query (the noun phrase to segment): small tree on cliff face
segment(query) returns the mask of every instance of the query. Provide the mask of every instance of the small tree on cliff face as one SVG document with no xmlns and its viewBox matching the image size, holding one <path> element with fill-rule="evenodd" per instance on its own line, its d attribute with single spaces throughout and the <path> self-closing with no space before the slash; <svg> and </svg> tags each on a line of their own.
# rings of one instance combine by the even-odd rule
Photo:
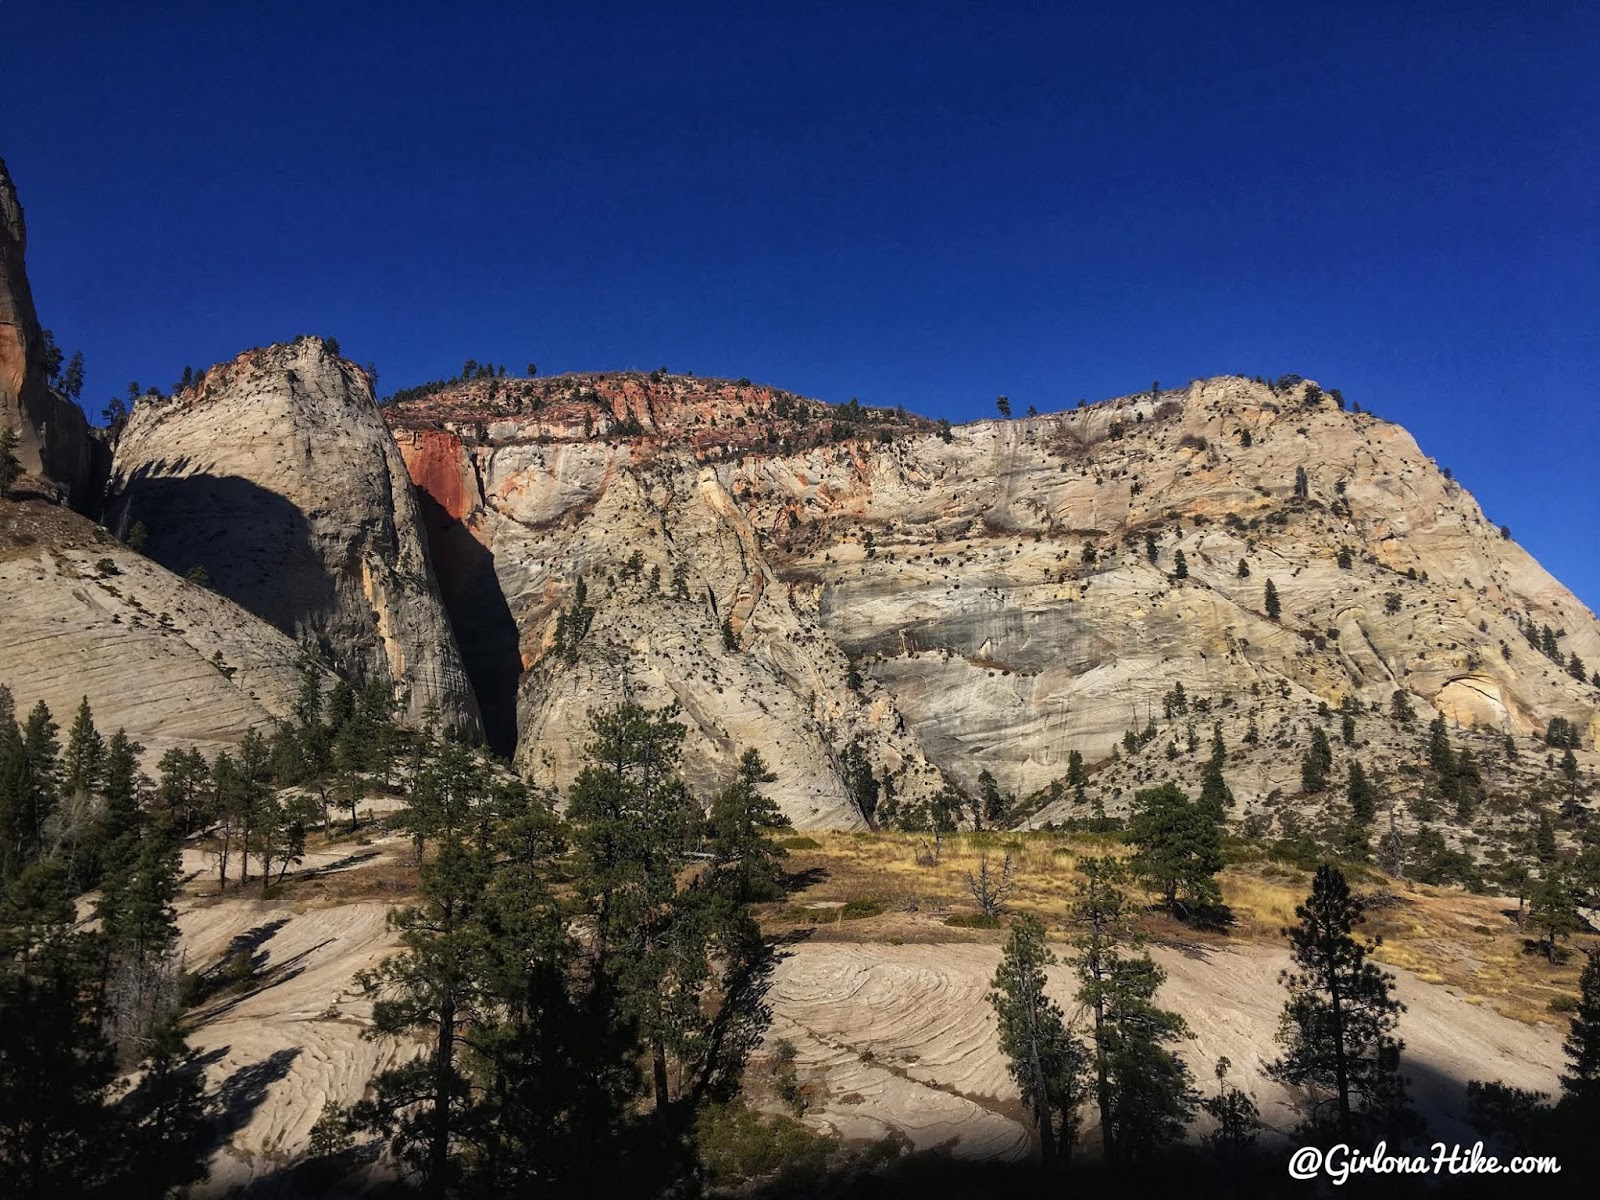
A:
<svg viewBox="0 0 1600 1200">
<path fill-rule="evenodd" d="M 1363 825 L 1369 824 L 1375 818 L 1377 798 L 1376 790 L 1368 779 L 1363 767 L 1358 761 L 1352 760 L 1349 765 L 1348 772 L 1346 797 L 1352 811 L 1353 819 Z"/>
<path fill-rule="evenodd" d="M 1394 980 L 1368 959 L 1377 942 L 1358 942 L 1351 932 L 1363 917 L 1364 904 L 1351 894 L 1342 872 L 1325 864 L 1317 870 L 1311 894 L 1296 909 L 1298 924 L 1286 930 L 1296 968 L 1281 975 L 1289 993 L 1280 1021 L 1278 1041 L 1285 1053 L 1267 1068 L 1267 1074 L 1287 1086 L 1305 1090 L 1309 1104 L 1301 1130 L 1314 1135 L 1336 1133 L 1347 1140 L 1404 1131 L 1409 1122 L 1408 1098 L 1398 1064 L 1403 1043 L 1393 1035 L 1404 1006 L 1393 997 Z"/>
<path fill-rule="evenodd" d="M 1234 1166 L 1250 1151 L 1258 1138 L 1261 1127 L 1258 1108 L 1250 1095 L 1226 1081 L 1232 1064 L 1224 1055 L 1217 1060 L 1214 1070 L 1218 1088 L 1216 1096 L 1201 1100 L 1202 1109 L 1216 1121 L 1216 1128 L 1201 1140 L 1225 1162 Z"/>
<path fill-rule="evenodd" d="M 1273 581 L 1268 579 L 1265 586 L 1265 611 L 1270 620 L 1278 620 L 1281 615 L 1281 603 L 1278 592 Z"/>
</svg>

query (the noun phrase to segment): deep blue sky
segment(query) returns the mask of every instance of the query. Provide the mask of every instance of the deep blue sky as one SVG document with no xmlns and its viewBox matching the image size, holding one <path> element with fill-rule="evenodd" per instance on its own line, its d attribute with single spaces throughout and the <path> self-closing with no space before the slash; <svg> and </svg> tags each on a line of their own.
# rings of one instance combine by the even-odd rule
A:
<svg viewBox="0 0 1600 1200">
<path fill-rule="evenodd" d="M 1600 6 L 1587 3 L 882 4 L 76 3 L 71 0 L 0 0 L 0 138 L 30 218 L 30 270 L 43 321 L 88 358 L 90 411 L 132 379 L 169 386 L 180 372 L 301 331 L 338 335 L 347 356 L 378 364 L 383 391 L 456 372 L 466 356 L 551 371 L 658 366 L 767 381 L 837 402 L 852 396 L 958 420 L 991 414 L 996 393 L 1045 409 L 1215 373 L 1303 373 L 1404 424 L 1591 607 L 1600 607 L 1594 455 L 1600 444 L 1600 248 L 1596 234 L 1600 149 Z"/>
</svg>

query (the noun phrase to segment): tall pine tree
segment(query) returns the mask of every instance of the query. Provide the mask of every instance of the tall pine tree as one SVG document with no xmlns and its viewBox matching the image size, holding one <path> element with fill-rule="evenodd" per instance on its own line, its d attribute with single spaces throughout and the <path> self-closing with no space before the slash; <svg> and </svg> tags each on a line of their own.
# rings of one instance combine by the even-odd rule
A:
<svg viewBox="0 0 1600 1200">
<path fill-rule="evenodd" d="M 1297 924 L 1286 930 L 1296 967 L 1281 976 L 1289 992 L 1277 1039 L 1284 1053 L 1266 1069 L 1270 1077 L 1308 1093 L 1310 1108 L 1304 1115 L 1303 1130 L 1314 1137 L 1335 1131 L 1345 1139 L 1397 1134 L 1409 1128 L 1409 1105 L 1399 1063 L 1403 1043 L 1393 1035 L 1404 1006 L 1393 997 L 1394 980 L 1368 959 L 1376 943 L 1358 941 L 1352 933 L 1363 917 L 1363 903 L 1351 893 L 1342 872 L 1326 864 L 1316 871 L 1311 893 L 1296 909 Z"/>
<path fill-rule="evenodd" d="M 1046 942 L 1044 926 L 1029 913 L 1015 918 L 988 996 L 998 1019 L 1000 1046 L 1024 1104 L 1033 1118 L 1046 1168 L 1058 1159 L 1069 1161 L 1079 1128 L 1078 1109 L 1085 1097 L 1089 1062 L 1088 1048 L 1068 1029 L 1060 1006 L 1046 994 L 1047 969 L 1057 961 Z"/>
</svg>

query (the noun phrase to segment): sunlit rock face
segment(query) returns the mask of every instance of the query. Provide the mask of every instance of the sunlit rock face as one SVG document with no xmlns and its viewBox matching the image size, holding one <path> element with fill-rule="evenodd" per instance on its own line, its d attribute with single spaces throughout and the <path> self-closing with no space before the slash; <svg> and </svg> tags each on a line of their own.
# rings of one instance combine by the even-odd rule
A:
<svg viewBox="0 0 1600 1200">
<path fill-rule="evenodd" d="M 216 590 L 297 640 L 320 649 L 329 662 L 351 677 L 393 680 L 404 692 L 408 715 L 418 722 L 434 709 L 445 724 L 477 732 L 477 709 L 435 581 L 418 501 L 401 456 L 379 414 L 367 372 L 340 358 L 319 338 L 301 338 L 290 344 L 249 351 L 202 374 L 189 389 L 139 402 L 118 438 L 108 494 L 107 523 L 122 536 L 137 522 L 147 528 L 149 556 L 180 575 L 200 567 Z"/>
<path fill-rule="evenodd" d="M 70 400 L 55 393 L 49 386 L 44 358 L 45 346 L 25 267 L 26 229 L 22 207 L 5 163 L 0 159 L 0 428 L 11 428 L 18 436 L 17 456 L 25 472 L 53 483 L 75 509 L 91 513 L 97 510 L 99 487 L 104 475 L 104 447 L 92 435 L 83 411 Z"/>
<path fill-rule="evenodd" d="M 925 795 L 943 776 L 970 790 L 986 769 L 1004 790 L 1024 796 L 1060 778 L 1074 749 L 1094 763 L 1162 706 L 1174 684 L 1217 707 L 1246 698 L 1265 708 L 1355 697 L 1368 709 L 1405 690 L 1422 714 L 1526 735 L 1558 714 L 1592 730 L 1600 694 L 1586 675 L 1600 667 L 1600 629 L 1592 614 L 1518 546 L 1394 424 L 1343 408 L 1316 386 L 1221 378 L 1047 415 L 942 429 L 899 411 L 833 408 L 754 384 L 632 374 L 484 380 L 447 386 L 384 410 L 442 545 L 451 543 L 450 574 L 473 580 L 452 606 L 469 665 L 492 721 L 515 731 L 516 761 L 532 779 L 565 788 L 577 770 L 588 710 L 625 697 L 681 706 L 690 776 L 708 786 L 727 778 L 741 748 L 754 744 L 780 777 L 773 789 L 798 822 L 845 825 L 857 820 L 849 766 L 863 756 L 899 796 Z M 577 644 L 558 639 L 558 614 L 573 608 L 580 579 L 593 612 Z M 1528 626 L 1553 630 L 1555 655 L 1529 644 Z M 1282 603 L 1277 620 L 1267 614 L 1267 580 Z"/>
</svg>

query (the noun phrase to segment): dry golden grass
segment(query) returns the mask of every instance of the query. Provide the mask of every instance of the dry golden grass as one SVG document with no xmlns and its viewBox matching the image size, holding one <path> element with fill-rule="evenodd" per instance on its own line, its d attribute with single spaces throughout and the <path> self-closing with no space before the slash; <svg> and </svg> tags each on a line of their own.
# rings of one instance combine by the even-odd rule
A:
<svg viewBox="0 0 1600 1200">
<path fill-rule="evenodd" d="M 1031 911 L 1053 926 L 1064 923 L 1080 876 L 1075 864 L 1082 855 L 1124 852 L 1116 843 L 1088 837 L 1045 833 L 948 835 L 943 841 L 937 865 L 923 865 L 933 846 L 930 836 L 886 831 L 871 834 L 826 832 L 808 834 L 818 847 L 790 851 L 786 866 L 793 875 L 814 878 L 792 899 L 792 906 L 815 909 L 873 900 L 883 909 L 884 918 L 849 922 L 866 941 L 896 934 L 895 915 L 913 913 L 938 919 L 977 913 L 967 879 L 978 872 L 985 856 L 991 873 L 1000 873 L 1009 855 L 1011 862 L 1010 908 Z M 783 923 L 792 913 L 791 906 L 771 906 L 766 914 L 769 923 Z M 952 940 L 981 937 L 984 931 L 950 930 Z"/>
<path fill-rule="evenodd" d="M 797 890 L 784 902 L 761 906 L 763 925 L 774 934 L 804 929 L 815 939 L 860 942 L 1000 942 L 1006 931 L 945 924 L 970 918 L 979 911 L 966 882 L 987 855 L 991 871 L 998 872 L 1009 854 L 1013 884 L 1005 908 L 1037 915 L 1057 938 L 1066 938 L 1083 857 L 1129 853 L 1116 839 L 1052 832 L 960 834 L 945 838 L 937 866 L 918 859 L 932 848 L 928 836 L 885 831 L 872 833 L 812 832 L 788 853 L 786 868 L 797 880 Z M 1374 874 L 1356 889 L 1376 896 L 1361 932 L 1381 940 L 1374 957 L 1381 963 L 1409 971 L 1425 982 L 1455 986 L 1471 1003 L 1482 1003 L 1519 1022 L 1565 1024 L 1566 1016 L 1550 1005 L 1575 997 L 1583 950 L 1597 941 L 1591 936 L 1569 940 L 1557 964 L 1529 949 L 1529 935 L 1516 925 L 1514 901 L 1415 884 Z M 1283 932 L 1310 888 L 1310 873 L 1269 859 L 1233 863 L 1220 876 L 1223 898 L 1233 917 L 1226 929 L 1197 929 L 1151 907 L 1142 920 L 1145 931 L 1158 941 L 1283 947 Z M 290 879 L 273 889 L 275 900 L 296 907 L 314 908 L 375 899 L 401 904 L 415 897 L 419 877 L 406 843 L 392 838 L 369 863 Z M 199 879 L 189 889 L 201 904 L 215 903 L 213 879 Z M 351 851 L 362 851 L 360 835 L 349 841 Z M 1141 902 L 1152 899 L 1133 888 Z"/>
<path fill-rule="evenodd" d="M 766 924 L 774 930 L 815 923 L 817 937 L 855 941 L 1000 941 L 1005 931 L 948 927 L 943 920 L 977 913 L 966 879 L 986 853 L 993 871 L 1011 854 L 1014 883 L 1007 910 L 1033 912 L 1058 936 L 1064 936 L 1080 873 L 1077 860 L 1091 855 L 1128 853 L 1117 841 L 1088 835 L 1040 832 L 954 835 L 946 838 L 938 866 L 919 864 L 918 853 L 932 845 L 927 835 L 889 833 L 812 833 L 816 847 L 790 851 L 788 870 L 812 878 L 786 905 L 767 906 Z M 1382 940 L 1374 956 L 1382 963 L 1409 971 L 1425 982 L 1454 986 L 1473 1003 L 1486 1003 L 1505 1016 L 1524 1022 L 1566 1022 L 1550 1003 L 1575 996 L 1583 951 L 1595 938 L 1573 939 L 1562 962 L 1552 964 L 1526 947 L 1527 934 L 1512 919 L 1516 905 L 1504 899 L 1408 883 L 1370 872 L 1370 879 L 1355 884 L 1359 892 L 1380 894 L 1360 932 Z M 1219 876 L 1224 900 L 1233 917 L 1226 931 L 1202 931 L 1152 910 L 1144 921 L 1146 931 L 1159 940 L 1284 946 L 1283 932 L 1310 888 L 1310 872 L 1266 859 L 1232 864 Z M 852 901 L 876 901 L 883 915 L 843 920 L 842 906 Z M 826 909 L 831 905 L 841 916 L 820 923 L 796 920 L 794 908 Z"/>
</svg>

